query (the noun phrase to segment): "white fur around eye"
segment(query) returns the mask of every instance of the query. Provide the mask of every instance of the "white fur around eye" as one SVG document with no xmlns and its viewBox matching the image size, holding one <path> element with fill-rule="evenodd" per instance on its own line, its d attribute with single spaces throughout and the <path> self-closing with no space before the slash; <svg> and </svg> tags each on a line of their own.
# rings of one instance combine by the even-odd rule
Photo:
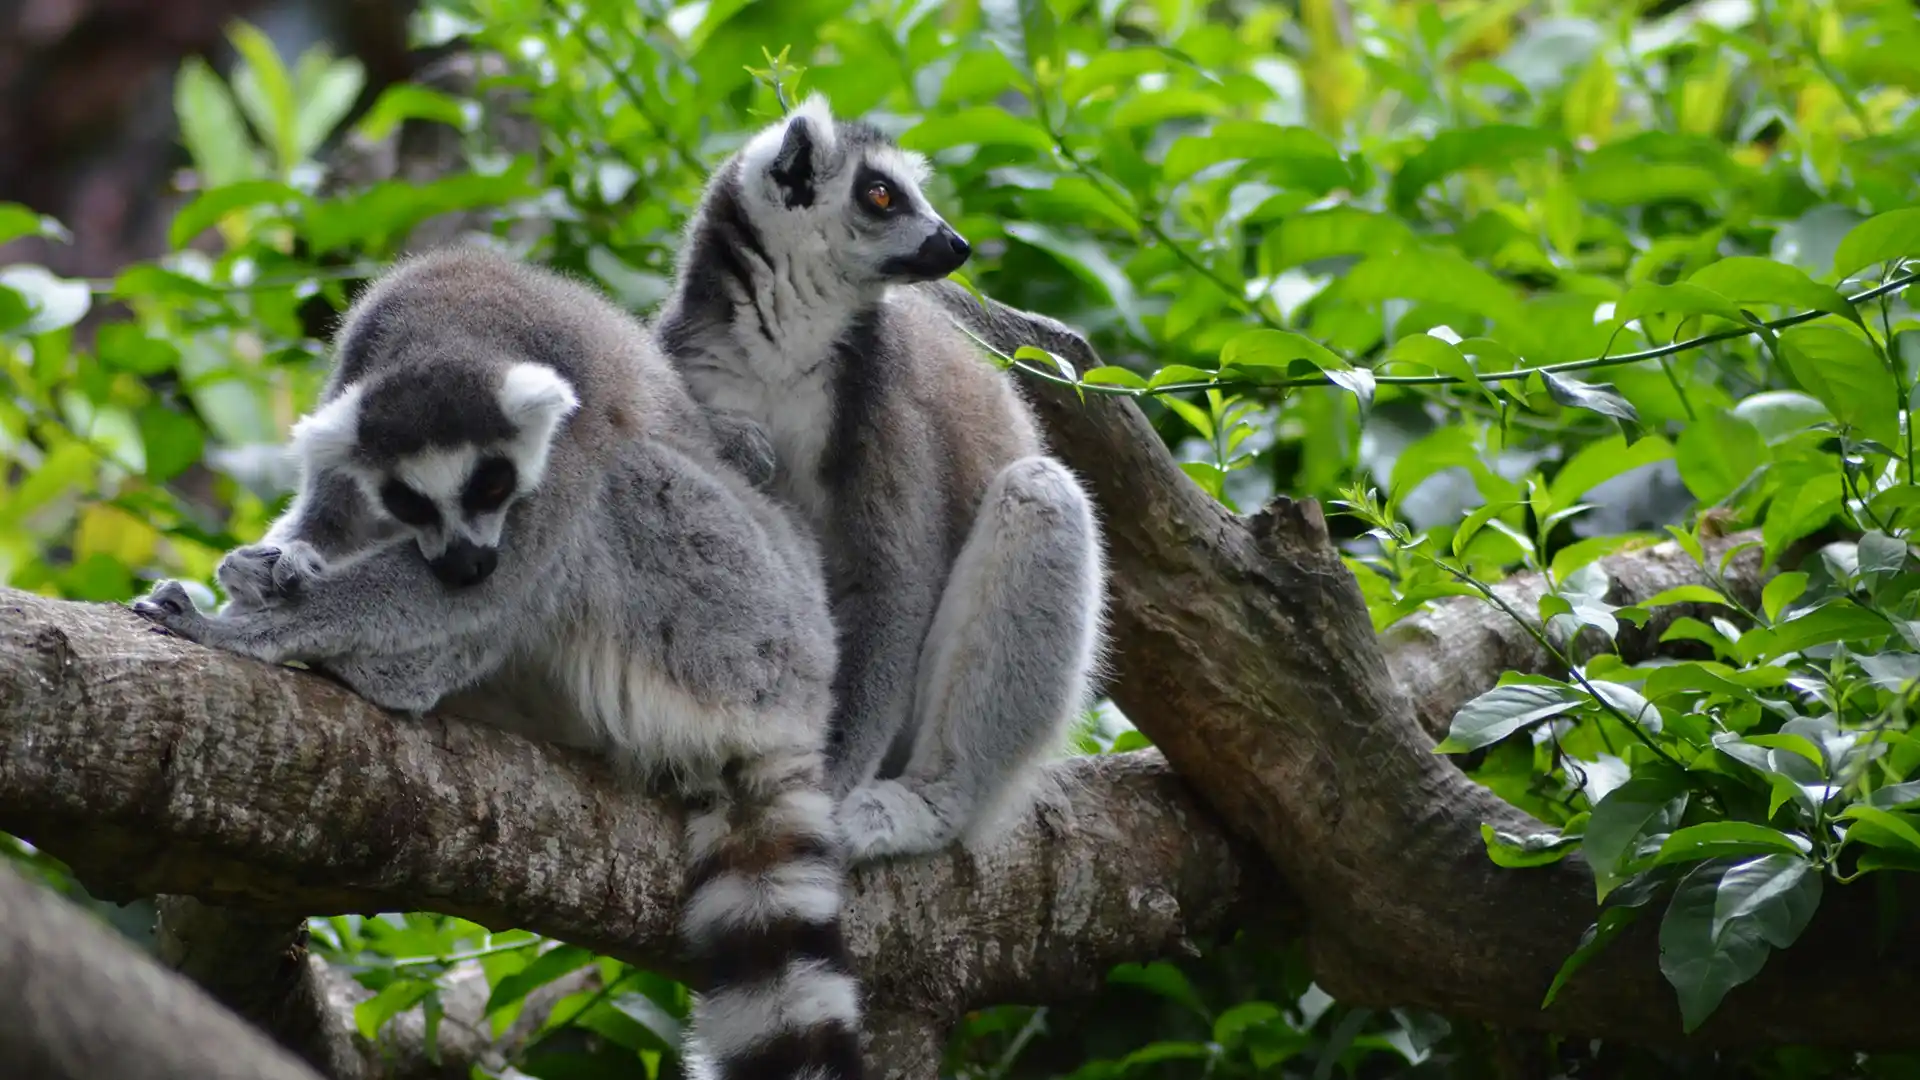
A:
<svg viewBox="0 0 1920 1080">
<path fill-rule="evenodd" d="M 327 467 L 344 464 L 357 444 L 360 404 L 364 389 L 363 385 L 355 384 L 347 387 L 333 399 L 295 423 L 291 431 L 291 441 L 294 452 L 312 466 Z"/>
</svg>

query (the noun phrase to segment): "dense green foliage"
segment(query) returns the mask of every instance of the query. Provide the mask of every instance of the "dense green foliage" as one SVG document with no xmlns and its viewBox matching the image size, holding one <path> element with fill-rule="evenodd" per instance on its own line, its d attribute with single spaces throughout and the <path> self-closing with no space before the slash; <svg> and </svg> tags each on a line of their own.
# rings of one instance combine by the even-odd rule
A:
<svg viewBox="0 0 1920 1080">
<path fill-rule="evenodd" d="M 1110 366 L 1076 373 L 1036 350 L 1001 358 L 1034 376 L 1140 397 L 1196 482 L 1238 508 L 1280 491 L 1329 501 L 1378 626 L 1524 569 L 1551 577 L 1539 611 L 1509 611 L 1563 659 L 1563 677 L 1510 676 L 1462 710 L 1441 749 L 1554 831 L 1486 837 L 1489 857 L 1518 873 L 1582 847 L 1596 877 L 1596 927 L 1563 976 L 1637 917 L 1661 920 L 1662 964 L 1690 1027 L 1799 934 L 1824 895 L 1860 877 L 1920 869 L 1920 749 L 1908 716 L 1920 671 L 1920 580 L 1907 541 L 1920 516 L 1911 414 L 1920 346 L 1905 258 L 1920 257 L 1920 22 L 1905 1 L 1711 0 L 1647 13 L 1595 0 L 1418 3 L 1131 0 L 719 0 L 703 4 L 441 0 L 416 20 L 422 45 L 460 37 L 506 58 L 487 88 L 507 92 L 544 133 L 538 155 L 503 153 L 477 102 L 399 85 L 356 114 L 360 68 L 317 52 L 285 62 L 256 30 L 234 30 L 242 60 L 227 79 L 190 62 L 175 91 L 194 195 L 172 225 L 173 253 L 104 282 L 63 281 L 31 265 L 0 268 L 0 581 L 78 599 L 127 599 L 155 575 L 206 581 L 224 549 L 257 537 L 286 492 L 270 449 L 317 389 L 324 334 L 352 285 L 396 255 L 417 225 L 453 211 L 532 257 L 591 277 L 638 311 L 663 296 L 677 234 L 707 169 L 794 92 L 825 91 L 840 114 L 867 113 L 938 163 L 931 196 L 979 253 L 965 272 L 983 292 L 1084 326 Z M 962 1075 L 1391 1075 L 1493 1069 L 1514 1047 L 1474 1027 L 1333 1006 L 1287 949 L 1242 939 L 1189 964 L 1121 968 L 1096 1006 L 1070 1013 L 1013 1008 L 980 1014 L 955 1042 Z M 361 1013 L 364 1030 L 435 995 L 433 976 L 465 956 L 486 965 L 503 1026 L 530 987 L 597 962 L 602 987 L 567 999 L 520 1067 L 542 1077 L 626 1076 L 669 1067 L 685 992 L 661 978 L 580 951 L 435 916 L 316 920 L 327 953 L 381 992 Z M 1746 526 L 1770 566 L 1794 558 L 1756 606 L 1704 585 L 1619 609 L 1596 558 L 1673 534 L 1704 560 L 1701 536 Z M 333 184 L 322 165 L 339 145 L 388 137 L 403 120 L 458 133 L 469 168 L 425 183 Z M 1619 629 L 1675 601 L 1717 604 L 1723 615 L 1673 625 L 1674 659 L 1629 665 L 1612 646 Z M 1912 1062 L 1774 1053 L 1719 1065 L 1729 1076 L 1920 1075 Z M 1528 1043 L 1589 1067 L 1654 1068 L 1653 1058 Z M 1144 744 L 1106 709 L 1084 739 L 1090 753 Z M 20 208 L 0 206 L 0 238 L 62 227 Z"/>
</svg>

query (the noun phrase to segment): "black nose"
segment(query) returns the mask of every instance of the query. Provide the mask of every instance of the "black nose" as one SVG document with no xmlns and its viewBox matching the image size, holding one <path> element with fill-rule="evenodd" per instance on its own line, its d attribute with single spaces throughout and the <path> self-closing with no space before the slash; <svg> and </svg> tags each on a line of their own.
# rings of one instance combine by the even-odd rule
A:
<svg viewBox="0 0 1920 1080">
<path fill-rule="evenodd" d="M 446 585 L 457 588 L 469 587 L 485 580 L 497 566 L 497 552 L 495 548 L 477 545 L 465 540 L 454 540 L 441 555 L 429 562 L 433 573 Z"/>
<path fill-rule="evenodd" d="M 926 238 L 912 255 L 892 258 L 882 268 L 882 275 L 890 279 L 910 282 L 939 279 L 960 268 L 970 256 L 971 248 L 967 241 L 950 227 L 942 224 L 940 228 Z"/>
<path fill-rule="evenodd" d="M 928 266 L 942 276 L 960 268 L 969 258 L 971 249 L 969 243 L 950 227 L 944 225 L 922 244 L 921 256 Z"/>
</svg>

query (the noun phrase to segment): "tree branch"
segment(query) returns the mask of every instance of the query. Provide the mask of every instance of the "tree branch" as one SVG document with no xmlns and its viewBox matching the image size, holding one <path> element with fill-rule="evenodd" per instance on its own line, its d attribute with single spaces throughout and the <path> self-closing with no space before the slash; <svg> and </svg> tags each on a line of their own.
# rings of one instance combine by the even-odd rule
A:
<svg viewBox="0 0 1920 1080">
<path fill-rule="evenodd" d="M 0 862 L 0 976 L 8 989 L 0 995 L 0 1058 L 14 1075 L 55 1080 L 96 1080 L 103 1077 L 141 1077 L 147 1080 L 319 1080 L 319 1076 L 222 1007 L 184 977 L 171 972 L 82 910 Z"/>
<path fill-rule="evenodd" d="M 1489 618 L 1490 603 L 1478 597 L 1454 597 L 1441 602 L 1396 623 L 1379 636 L 1390 667 L 1410 698 L 1420 726 L 1436 738 L 1444 737 L 1458 708 L 1493 685 L 1504 671 L 1542 673 L 1553 663 L 1536 638 L 1508 617 Z M 1615 605 L 1639 604 L 1681 584 L 1715 585 L 1679 544 L 1669 541 L 1600 559 L 1612 583 L 1607 599 Z M 1702 619 L 1728 611 L 1715 605 L 1687 603 L 1657 608 L 1643 629 L 1623 623 L 1619 637 L 1620 654 L 1631 663 L 1657 655 L 1660 636 L 1682 615 Z M 1722 581 L 1741 603 L 1756 608 L 1765 579 L 1757 546 L 1734 556 Z M 1495 594 L 1508 606 L 1533 618 L 1547 589 L 1543 575 L 1528 573 L 1493 585 Z M 1716 537 L 1702 544 L 1710 564 L 1717 567 L 1722 556 L 1739 545 L 1760 540 L 1756 531 Z"/>
<path fill-rule="evenodd" d="M 117 606 L 67 603 L 0 589 L 0 825 L 66 861 L 96 895 L 115 900 L 172 892 L 272 919 L 324 913 L 433 909 L 497 928 L 522 927 L 666 972 L 678 969 L 674 932 L 683 869 L 677 809 L 625 790 L 591 757 L 455 719 L 406 720 L 384 713 L 320 676 L 256 663 L 165 636 Z M 1059 769 L 1069 793 L 1059 812 L 1036 815 L 994 848 L 860 870 L 849 934 L 874 1001 L 890 1012 L 950 1022 L 965 1009 L 996 1002 L 1063 1000 L 1099 986 L 1113 963 L 1175 954 L 1227 926 L 1248 886 L 1240 853 L 1152 752 L 1077 759 Z M 1271 893 L 1262 899 L 1263 918 L 1283 918 L 1292 905 Z"/>
<path fill-rule="evenodd" d="M 1055 449 L 1092 485 L 1106 524 L 1113 572 L 1114 700 L 1220 814 L 1269 855 L 1310 911 L 1316 977 L 1331 993 L 1350 1004 L 1413 1005 L 1505 1025 L 1643 1042 L 1681 1037 L 1675 997 L 1660 977 L 1653 938 L 1658 919 L 1643 920 L 1572 980 L 1549 1011 L 1538 1006 L 1551 980 L 1595 914 L 1590 873 L 1578 857 L 1538 870 L 1506 871 L 1489 862 L 1478 833 L 1482 821 L 1523 832 L 1538 825 L 1435 755 L 1370 626 L 1360 589 L 1330 543 L 1318 505 L 1279 499 L 1255 515 L 1238 517 L 1189 482 L 1133 402 L 1079 397 L 1053 386 L 1032 388 Z M 1698 1035 L 1700 1041 L 1757 1044 L 1800 1042 L 1867 1048 L 1920 1044 L 1906 1011 L 1920 963 L 1920 928 L 1910 919 L 1881 942 L 1872 888 L 1831 888 L 1815 923 L 1793 948 L 1772 955 L 1758 980 L 1735 989 Z"/>
</svg>

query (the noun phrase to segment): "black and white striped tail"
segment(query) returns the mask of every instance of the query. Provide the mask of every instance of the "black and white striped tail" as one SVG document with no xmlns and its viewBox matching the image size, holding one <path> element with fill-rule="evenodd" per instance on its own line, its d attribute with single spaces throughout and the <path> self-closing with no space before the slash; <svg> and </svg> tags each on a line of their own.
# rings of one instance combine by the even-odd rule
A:
<svg viewBox="0 0 1920 1080">
<path fill-rule="evenodd" d="M 681 928 L 699 977 L 686 1058 L 691 1076 L 708 1080 L 857 1080 L 863 1075 L 860 1051 L 861 993 L 849 963 L 840 923 L 844 899 L 844 859 L 835 829 L 832 800 L 823 787 L 819 757 L 798 755 L 781 760 L 754 762 L 733 769 L 711 802 L 689 814 L 687 829 L 692 864 Z"/>
</svg>

